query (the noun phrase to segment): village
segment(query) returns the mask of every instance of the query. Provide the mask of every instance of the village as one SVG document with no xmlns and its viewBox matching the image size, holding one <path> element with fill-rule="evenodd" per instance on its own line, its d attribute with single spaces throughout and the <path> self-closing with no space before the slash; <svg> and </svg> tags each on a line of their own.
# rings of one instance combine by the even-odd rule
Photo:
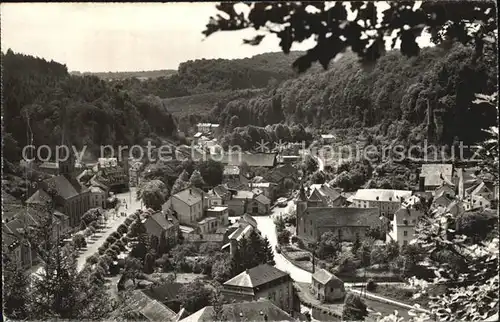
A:
<svg viewBox="0 0 500 322">
<path fill-rule="evenodd" d="M 290 143 L 289 148 L 273 152 L 245 152 L 218 158 L 223 167 L 219 184 L 210 187 L 184 174 L 165 202 L 153 209 L 137 199 L 139 189 L 147 183 L 144 173 L 149 172 L 143 160 L 104 158 L 83 165 L 70 158 L 65 162 L 32 164 L 25 166 L 47 175 L 23 206 L 4 193 L 3 199 L 11 205 L 3 217 L 2 228 L 9 236 L 3 243 L 4 248 L 14 252 L 19 267 L 38 273 L 40 260 L 29 245 L 22 240 L 22 233 L 43 218 L 43 205 L 53 204 L 54 236 L 64 243 L 72 243 L 79 249 L 78 270 L 95 270 L 96 279 L 110 282 L 110 296 L 117 298 L 126 294 L 127 313 L 151 321 L 197 321 L 220 320 L 221 310 L 208 300 L 211 291 L 219 292 L 226 320 L 341 320 L 346 299 L 351 294 L 361 295 L 364 300 L 357 308 L 373 318 L 376 312 L 391 313 L 397 309 L 404 318 L 417 303 L 411 299 L 412 290 L 403 284 L 406 278 L 427 273 L 418 261 L 419 254 L 412 244 L 419 222 L 427 212 L 451 213 L 453 218 L 479 210 L 490 216 L 488 220 L 497 219 L 498 184 L 484 176 L 478 176 L 479 168 L 433 163 L 422 164 L 416 190 L 367 189 L 345 192 L 329 183 L 311 183 L 300 163 L 304 157 L 299 147 Z M 216 153 L 219 124 L 199 123 L 191 141 L 200 155 Z M 321 172 L 326 162 L 317 156 L 308 156 Z M 325 133 L 318 139 L 327 143 L 335 136 Z M 418 310 L 426 312 L 424 301 Z"/>
</svg>

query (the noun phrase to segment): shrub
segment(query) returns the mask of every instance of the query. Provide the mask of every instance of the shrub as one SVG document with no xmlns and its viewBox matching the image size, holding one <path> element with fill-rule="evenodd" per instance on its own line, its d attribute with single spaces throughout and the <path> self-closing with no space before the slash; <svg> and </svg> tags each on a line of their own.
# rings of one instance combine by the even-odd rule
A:
<svg viewBox="0 0 500 322">
<path fill-rule="evenodd" d="M 110 243 L 108 244 L 114 244 L 116 242 L 117 238 L 113 236 L 109 236 L 106 240 L 108 242 Z"/>
<path fill-rule="evenodd" d="M 102 246 L 98 248 L 98 251 L 99 255 L 102 255 L 106 252 L 107 248 L 108 247 L 104 247 Z"/>
<path fill-rule="evenodd" d="M 121 238 L 121 235 L 117 232 L 116 231 L 112 233 L 110 237 L 114 237 L 116 239 L 114 240 Z"/>
<path fill-rule="evenodd" d="M 86 260 L 87 263 L 91 264 L 95 264 L 99 261 L 96 255 L 91 255 L 93 256 L 88 257 Z"/>
<path fill-rule="evenodd" d="M 133 218 L 132 220 L 129 216 L 124 222 L 124 226 L 125 224 L 127 227 L 131 227 L 130 226 L 133 222 Z"/>
<path fill-rule="evenodd" d="M 121 239 L 121 242 L 125 245 L 127 245 L 130 240 L 129 239 L 127 236 L 123 236 Z"/>
<path fill-rule="evenodd" d="M 121 234 L 122 235 L 127 233 L 128 231 L 128 227 L 123 224 L 122 224 L 117 228 L 117 232 Z"/>
<path fill-rule="evenodd" d="M 368 282 L 366 286 L 367 291 L 374 292 L 376 290 L 377 286 L 376 282 L 374 280 L 370 279 L 369 281 L 368 279 Z"/>
<path fill-rule="evenodd" d="M 115 252 L 116 256 L 117 255 L 121 252 L 121 249 L 119 245 L 115 244 L 110 248 Z"/>
</svg>

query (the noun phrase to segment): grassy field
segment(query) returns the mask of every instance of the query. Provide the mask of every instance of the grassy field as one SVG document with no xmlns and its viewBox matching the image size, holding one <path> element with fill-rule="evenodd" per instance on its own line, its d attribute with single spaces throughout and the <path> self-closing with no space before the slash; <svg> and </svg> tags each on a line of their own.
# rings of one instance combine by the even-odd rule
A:
<svg viewBox="0 0 500 322">
<path fill-rule="evenodd" d="M 183 97 L 167 98 L 163 100 L 169 111 L 175 116 L 180 117 L 189 114 L 207 115 L 214 106 L 215 104 L 220 103 L 225 104 L 233 99 L 242 98 L 250 98 L 256 95 L 262 91 L 261 89 L 247 89 L 243 90 L 234 90 L 215 92 L 186 96 Z"/>
</svg>

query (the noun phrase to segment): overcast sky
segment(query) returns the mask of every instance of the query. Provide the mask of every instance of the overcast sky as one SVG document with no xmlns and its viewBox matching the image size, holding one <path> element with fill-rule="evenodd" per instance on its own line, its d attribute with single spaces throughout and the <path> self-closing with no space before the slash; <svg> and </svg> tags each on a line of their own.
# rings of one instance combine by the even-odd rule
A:
<svg viewBox="0 0 500 322">
<path fill-rule="evenodd" d="M 169 69 L 177 69 L 180 62 L 202 58 L 242 58 L 265 52 L 280 51 L 278 38 L 268 35 L 259 46 L 243 45 L 242 39 L 251 37 L 256 31 L 248 30 L 216 33 L 205 39 L 202 33 L 211 15 L 216 14 L 215 3 L 105 3 L 101 4 L 91 3 L 42 3 L 10 3 L 1 5 L 1 31 L 3 52 L 10 48 L 14 51 L 54 60 L 67 65 L 69 70 L 97 72 L 108 71 L 127 71 Z M 306 50 L 314 46 L 314 42 L 310 40 L 293 46 L 291 50 Z"/>
</svg>

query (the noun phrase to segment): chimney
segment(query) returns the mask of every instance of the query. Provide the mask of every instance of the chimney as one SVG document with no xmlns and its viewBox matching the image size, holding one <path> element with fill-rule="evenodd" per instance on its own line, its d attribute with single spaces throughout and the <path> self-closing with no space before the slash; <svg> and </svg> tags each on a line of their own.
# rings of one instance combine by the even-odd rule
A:
<svg viewBox="0 0 500 322">
<path fill-rule="evenodd" d="M 424 176 L 420 176 L 419 179 L 419 188 L 418 190 L 422 192 L 424 192 L 425 188 L 425 178 Z"/>
</svg>

